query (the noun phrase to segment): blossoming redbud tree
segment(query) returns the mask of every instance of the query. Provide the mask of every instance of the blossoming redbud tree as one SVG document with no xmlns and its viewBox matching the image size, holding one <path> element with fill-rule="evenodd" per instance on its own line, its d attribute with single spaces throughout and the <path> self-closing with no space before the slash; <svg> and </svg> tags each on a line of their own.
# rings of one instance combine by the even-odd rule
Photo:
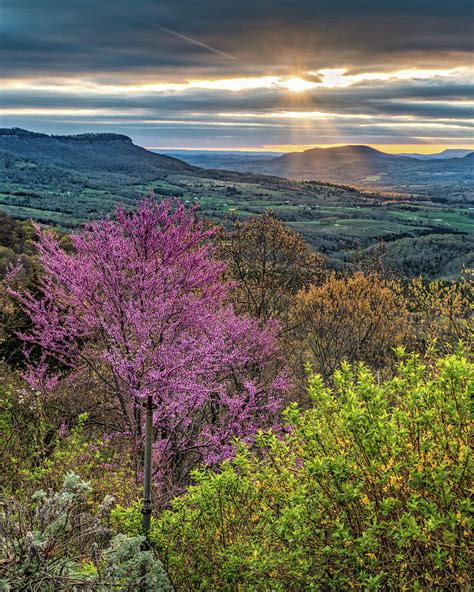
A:
<svg viewBox="0 0 474 592">
<path fill-rule="evenodd" d="M 136 211 L 128 212 L 119 207 L 114 218 L 92 222 L 79 233 L 71 235 L 72 249 L 67 253 L 51 231 L 39 229 L 38 250 L 43 271 L 38 293 L 15 293 L 32 322 L 32 330 L 22 337 L 43 352 L 39 362 L 31 363 L 26 375 L 31 385 L 47 396 L 65 376 L 69 384 L 97 384 L 120 419 L 118 428 L 132 437 L 140 449 L 144 435 L 144 403 L 153 408 L 152 418 L 154 437 L 153 453 L 155 482 L 183 483 L 190 469 L 200 462 L 215 464 L 230 454 L 234 436 L 248 441 L 258 429 L 270 427 L 276 419 L 288 384 L 284 370 L 275 370 L 274 360 L 277 355 L 276 326 L 270 323 L 263 327 L 249 317 L 236 315 L 226 300 L 228 286 L 221 279 L 225 265 L 213 258 L 213 249 L 209 240 L 212 233 L 196 216 L 194 211 L 170 200 L 157 203 L 152 197 L 141 202 Z"/>
</svg>

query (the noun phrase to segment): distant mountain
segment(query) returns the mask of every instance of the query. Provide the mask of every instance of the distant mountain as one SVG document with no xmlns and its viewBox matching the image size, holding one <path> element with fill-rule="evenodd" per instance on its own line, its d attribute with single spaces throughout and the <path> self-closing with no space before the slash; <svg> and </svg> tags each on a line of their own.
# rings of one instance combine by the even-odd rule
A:
<svg viewBox="0 0 474 592">
<path fill-rule="evenodd" d="M 429 160 L 438 159 L 442 160 L 452 158 L 463 158 L 474 151 L 467 149 L 446 149 L 438 153 L 427 154 L 413 153 L 407 153 L 402 155 L 407 156 L 421 160 Z"/>
<path fill-rule="evenodd" d="M 225 167 L 255 172 L 217 171 L 213 154 L 207 153 L 204 158 L 211 169 L 201 168 L 173 157 L 154 153 L 135 145 L 127 136 L 112 134 L 83 134 L 76 136 L 51 136 L 20 129 L 0 129 L 0 211 L 20 219 L 31 219 L 65 229 L 73 228 L 92 219 L 112 213 L 118 202 L 132 209 L 151 190 L 158 196 L 176 197 L 186 204 L 198 204 L 203 215 L 224 224 L 229 215 L 238 214 L 243 219 L 271 209 L 287 224 L 304 235 L 307 242 L 327 257 L 328 265 L 338 269 L 351 265 L 353 254 L 358 257 L 381 240 L 390 245 L 386 252 L 391 266 L 408 276 L 421 272 L 432 277 L 455 277 L 463 265 L 471 265 L 474 228 L 472 213 L 465 204 L 474 193 L 474 187 L 466 172 L 474 170 L 474 153 L 462 158 L 422 161 L 404 156 L 389 155 L 365 146 L 348 146 L 326 150 L 316 149 L 303 153 L 280 155 L 217 154 L 216 158 L 225 158 Z M 317 180 L 297 181 L 261 174 L 268 173 L 310 179 L 329 179 L 333 184 L 325 184 Z M 375 189 L 384 184 L 410 195 L 388 195 Z M 371 190 L 354 189 L 354 179 Z"/>
<path fill-rule="evenodd" d="M 238 198 L 253 212 L 253 201 L 269 198 L 273 204 L 273 196 L 288 203 L 295 203 L 303 210 L 307 199 L 331 194 L 335 199 L 365 199 L 356 189 L 341 188 L 337 190 L 324 184 L 314 183 L 310 187 L 277 177 L 265 176 L 258 173 L 244 173 L 232 171 L 200 168 L 173 157 L 155 153 L 134 144 L 129 137 L 117 134 L 46 135 L 18 128 L 0 129 L 0 208 L 16 216 L 69 226 L 74 226 L 87 219 L 112 211 L 118 202 L 133 207 L 140 198 L 153 192 L 158 195 L 183 198 L 186 203 L 201 202 L 211 217 L 223 218 Z M 291 211 L 291 218 L 298 217 Z"/>
<path fill-rule="evenodd" d="M 329 148 L 316 148 L 301 152 L 288 153 L 279 157 L 263 163 L 262 167 L 266 172 L 290 178 L 319 179 L 326 179 L 332 181 L 349 182 L 356 179 L 361 180 L 379 173 L 394 165 L 409 166 L 413 160 L 408 157 L 386 154 L 368 146 L 357 145 Z"/>
<path fill-rule="evenodd" d="M 456 158 L 431 158 L 423 160 L 405 155 L 387 154 L 370 147 L 362 145 L 320 148 L 274 156 L 273 154 L 235 153 L 180 151 L 179 158 L 156 153 L 136 145 L 126 135 L 114 134 L 47 135 L 18 128 L 0 129 L 0 152 L 4 161 L 16 157 L 42 166 L 40 174 L 71 179 L 85 175 L 90 179 L 111 182 L 142 183 L 172 175 L 199 177 L 228 182 L 263 183 L 262 175 L 279 177 L 293 180 L 352 185 L 379 191 L 394 191 L 413 194 L 424 194 L 447 201 L 470 202 L 474 199 L 474 170 L 471 153 L 463 157 L 456 151 Z M 16 168 L 26 171 L 29 165 L 24 163 Z M 451 150 L 439 154 L 451 155 Z"/>
<path fill-rule="evenodd" d="M 151 149 L 152 152 L 161 153 L 177 158 L 195 166 L 207 168 L 231 170 L 237 168 L 243 163 L 247 163 L 251 162 L 255 163 L 264 162 L 275 158 L 284 153 L 270 152 L 223 151 L 201 150 L 173 150 L 167 151 Z"/>
<path fill-rule="evenodd" d="M 423 160 L 406 155 L 388 154 L 367 146 L 356 145 L 330 148 L 316 148 L 300 152 L 287 153 L 276 158 L 257 161 L 238 161 L 234 165 L 235 170 L 273 175 L 296 180 L 317 180 L 321 182 L 353 185 L 383 191 L 393 191 L 414 194 L 426 194 L 436 198 L 469 202 L 474 201 L 474 171 L 471 153 L 466 156 L 451 158 L 440 158 Z"/>
<path fill-rule="evenodd" d="M 62 169 L 73 175 L 85 174 L 90 178 L 97 178 L 102 181 L 109 178 L 113 183 L 122 179 L 126 182 L 142 183 L 149 180 L 166 178 L 167 175 L 179 175 L 201 177 L 230 182 L 262 182 L 261 175 L 250 172 L 244 175 L 231 167 L 224 170 L 213 170 L 218 168 L 210 165 L 206 168 L 199 167 L 169 155 L 160 154 L 134 144 L 128 136 L 111 133 L 90 133 L 75 135 L 49 135 L 30 131 L 19 128 L 0 128 L 0 153 L 3 159 L 14 156 L 42 165 L 42 172 L 48 170 L 52 173 Z"/>
</svg>

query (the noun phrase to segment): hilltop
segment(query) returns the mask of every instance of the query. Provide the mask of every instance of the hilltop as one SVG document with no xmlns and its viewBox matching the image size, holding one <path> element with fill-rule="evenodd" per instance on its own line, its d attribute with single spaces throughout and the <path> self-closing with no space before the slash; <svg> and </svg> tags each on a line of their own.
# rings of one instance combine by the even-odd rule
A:
<svg viewBox="0 0 474 592">
<path fill-rule="evenodd" d="M 113 175 L 128 179 L 132 177 L 138 181 L 153 178 L 168 173 L 192 173 L 197 168 L 174 158 L 153 153 L 134 144 L 129 136 L 114 134 L 47 135 L 17 128 L 0 130 L 0 151 L 12 153 L 22 158 L 46 165 L 68 169 L 78 172 L 86 172 L 91 175 Z"/>
<path fill-rule="evenodd" d="M 348 184 L 377 191 L 395 191 L 418 196 L 422 195 L 432 199 L 443 199 L 451 203 L 472 203 L 474 199 L 474 168 L 472 164 L 472 152 L 467 154 L 461 152 L 453 154 L 449 151 L 426 158 L 421 155 L 388 154 L 365 145 L 352 145 L 328 148 L 315 148 L 300 152 L 291 152 L 273 158 L 266 156 L 250 158 L 236 154 L 233 158 L 223 162 L 221 157 L 208 155 L 207 166 L 229 167 L 234 170 L 273 175 L 296 180 L 316 180 L 327 183 Z M 183 153 L 184 160 L 193 164 L 196 157 L 187 158 Z"/>
<path fill-rule="evenodd" d="M 133 207 L 137 200 L 153 191 L 157 194 L 182 198 L 189 203 L 198 202 L 208 214 L 215 218 L 222 218 L 232 206 L 252 212 L 266 197 L 271 206 L 290 205 L 304 208 L 311 203 L 344 203 L 358 201 L 364 204 L 368 196 L 352 188 L 331 186 L 323 183 L 303 184 L 257 173 L 245 173 L 197 167 L 174 157 L 155 153 L 135 144 L 126 135 L 112 134 L 49 135 L 16 128 L 0 130 L 0 203 L 6 211 L 17 217 L 28 217 L 70 228 L 89 218 L 111 212 L 118 201 Z M 301 216 L 293 214 L 293 219 L 298 220 Z"/>
</svg>

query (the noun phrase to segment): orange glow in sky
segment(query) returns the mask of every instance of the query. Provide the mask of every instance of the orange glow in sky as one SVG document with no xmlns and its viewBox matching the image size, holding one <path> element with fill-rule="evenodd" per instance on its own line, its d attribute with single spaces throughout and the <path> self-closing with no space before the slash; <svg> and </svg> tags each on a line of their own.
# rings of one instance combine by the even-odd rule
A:
<svg viewBox="0 0 474 592">
<path fill-rule="evenodd" d="M 432 154 L 440 152 L 446 149 L 462 149 L 474 151 L 474 144 L 470 145 L 444 144 L 365 144 L 380 151 L 393 154 L 406 153 Z M 338 144 L 284 145 L 265 145 L 258 147 L 252 147 L 236 148 L 230 147 L 226 148 L 218 147 L 206 147 L 201 150 L 220 152 L 275 152 L 279 153 L 284 152 L 300 152 L 314 148 L 330 148 L 347 145 L 343 143 Z M 198 151 L 201 149 L 195 148 L 181 148 L 161 146 L 144 146 L 150 150 L 157 150 L 168 151 L 183 150 Z"/>
</svg>

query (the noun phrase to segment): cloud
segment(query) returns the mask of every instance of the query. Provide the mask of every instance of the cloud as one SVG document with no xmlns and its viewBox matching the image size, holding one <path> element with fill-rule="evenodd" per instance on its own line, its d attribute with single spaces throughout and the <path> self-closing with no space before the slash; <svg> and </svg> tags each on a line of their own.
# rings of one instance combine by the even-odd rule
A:
<svg viewBox="0 0 474 592">
<path fill-rule="evenodd" d="M 455 0 L 449 4 L 436 0 L 392 1 L 294 0 L 290 3 L 279 0 L 241 0 L 238 4 L 216 0 L 134 0 L 114 0 L 67 2 L 60 0 L 4 0 L 2 25 L 3 65 L 11 71 L 60 73 L 133 70 L 137 72 L 171 75 L 174 68 L 177 76 L 188 76 L 193 72 L 242 72 L 304 70 L 328 67 L 351 67 L 356 69 L 369 63 L 379 66 L 386 64 L 437 65 L 456 62 L 459 56 L 472 51 L 472 30 L 466 25 L 472 17 L 472 6 L 463 0 Z"/>
<path fill-rule="evenodd" d="M 55 132 L 106 130 L 126 133 L 138 142 L 150 144 L 241 145 L 349 142 L 359 134 L 358 142 L 375 142 L 382 137 L 396 141 L 400 137 L 466 140 L 473 116 L 472 38 L 470 1 L 454 0 L 448 5 L 438 0 L 292 0 L 240 0 L 239 4 L 217 0 L 134 0 L 83 0 L 74 3 L 61 0 L 3 0 L 0 29 L 3 88 L 0 104 L 1 125 L 17 125 Z"/>
</svg>

